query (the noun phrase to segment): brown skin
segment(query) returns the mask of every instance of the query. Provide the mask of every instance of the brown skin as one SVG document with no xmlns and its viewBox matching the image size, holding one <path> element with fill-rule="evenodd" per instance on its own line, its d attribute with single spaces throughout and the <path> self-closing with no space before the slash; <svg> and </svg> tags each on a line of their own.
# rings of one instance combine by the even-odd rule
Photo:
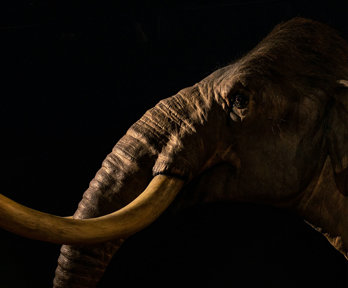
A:
<svg viewBox="0 0 348 288">
<path fill-rule="evenodd" d="M 348 239 L 347 187 L 345 174 L 347 170 L 336 169 L 334 178 L 328 151 L 338 148 L 340 151 L 330 151 L 342 158 L 348 150 L 344 146 L 333 148 L 329 138 L 338 137 L 334 132 L 328 136 L 327 127 L 341 131 L 330 108 L 337 103 L 334 96 L 341 85 L 337 81 L 348 78 L 348 70 L 340 63 L 347 63 L 348 51 L 347 46 L 334 32 L 320 24 L 301 19 L 297 19 L 278 28 L 249 54 L 236 63 L 219 70 L 191 88 L 185 89 L 175 96 L 163 101 L 150 111 L 128 131 L 127 135 L 117 144 L 114 153 L 121 160 L 109 169 L 116 173 L 112 178 L 105 174 L 106 168 L 102 168 L 86 193 L 75 214 L 75 218 L 87 218 L 110 212 L 123 206 L 135 197 L 128 191 L 142 191 L 153 174 L 161 173 L 180 176 L 189 181 L 206 169 L 221 162 L 227 162 L 235 173 L 227 176 L 222 172 L 214 178 L 217 184 L 213 194 L 204 192 L 203 185 L 199 185 L 188 193 L 184 190 L 177 203 L 194 203 L 199 199 L 205 201 L 230 200 L 262 202 L 296 210 L 325 234 L 333 245 L 347 257 Z M 102 275 L 107 264 L 123 240 L 116 240 L 109 243 L 83 248 L 63 246 L 54 282 L 56 287 L 93 287 Z M 247 95 L 249 102 L 247 109 L 237 109 L 232 102 L 236 94 Z M 341 160 L 333 155 L 334 165 L 339 166 Z"/>
<path fill-rule="evenodd" d="M 113 212 L 129 203 L 140 194 L 155 175 L 162 174 L 184 179 L 188 185 L 181 192 L 172 208 L 193 204 L 202 201 L 247 201 L 270 204 L 295 211 L 326 236 L 333 246 L 348 259 L 348 200 L 347 196 L 348 136 L 348 45 L 336 33 L 324 25 L 308 20 L 297 18 L 278 26 L 250 53 L 238 61 L 215 72 L 200 82 L 159 103 L 132 126 L 109 154 L 84 195 L 73 218 L 89 218 Z M 103 244 L 73 246 L 63 245 L 54 281 L 54 287 L 95 287 L 113 255 L 125 239 L 116 239 Z M 207 173 L 197 181 L 202 172 L 212 171 L 213 177 Z M 215 189 L 206 189 L 208 183 Z"/>
<path fill-rule="evenodd" d="M 106 168 L 101 169 L 85 194 L 74 217 L 79 218 L 95 217 L 122 207 L 142 191 L 152 176 L 158 173 L 177 176 L 189 182 L 208 168 L 223 162 L 228 165 L 214 171 L 214 177 L 205 176 L 182 191 L 172 209 L 204 201 L 223 201 L 227 200 L 260 202 L 295 210 L 326 236 L 333 245 L 348 258 L 348 233 L 347 164 L 348 148 L 346 144 L 348 129 L 342 123 L 348 122 L 348 108 L 347 104 L 348 90 L 340 80 L 348 78 L 348 45 L 330 29 L 318 23 L 303 19 L 295 19 L 277 27 L 270 35 L 245 57 L 233 64 L 217 71 L 192 87 L 184 89 L 177 95 L 160 102 L 155 108 L 147 112 L 127 133 L 116 146 L 113 152 L 118 158 L 117 163 L 109 169 L 112 177 L 105 174 Z M 108 243 L 84 248 L 63 246 L 54 282 L 56 287 L 93 287 L 98 281 L 112 256 L 124 240 L 116 240 Z M 248 96 L 249 104 L 241 110 L 234 102 L 236 95 Z M 214 190 L 208 189 L 214 183 Z M 104 165 L 112 162 L 107 159 Z"/>
<path fill-rule="evenodd" d="M 347 168 L 340 173 L 335 173 L 335 180 L 337 187 L 337 188 L 341 194 L 342 192 L 342 194 L 347 197 L 348 195 L 348 168 Z"/>
</svg>

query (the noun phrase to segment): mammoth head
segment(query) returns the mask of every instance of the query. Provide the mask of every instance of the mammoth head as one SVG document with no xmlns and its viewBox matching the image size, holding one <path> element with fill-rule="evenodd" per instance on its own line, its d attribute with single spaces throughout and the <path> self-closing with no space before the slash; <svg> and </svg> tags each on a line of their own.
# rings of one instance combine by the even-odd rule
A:
<svg viewBox="0 0 348 288">
<path fill-rule="evenodd" d="M 115 146 L 90 184 L 73 218 L 63 218 L 31 210 L 1 196 L 0 215 L 2 227 L 24 236 L 57 243 L 69 244 L 94 243 L 123 238 L 136 232 L 153 222 L 169 205 L 180 191 L 206 171 L 215 177 L 204 176 L 197 192 L 179 196 L 178 200 L 193 203 L 200 201 L 233 200 L 265 203 L 294 210 L 326 235 L 332 244 L 348 258 L 348 93 L 348 44 L 331 29 L 317 22 L 298 18 L 279 25 L 245 57 L 217 71 L 193 86 L 182 90 L 176 95 L 161 101 L 130 128 Z M 215 170 L 221 163 L 230 168 Z"/>
</svg>

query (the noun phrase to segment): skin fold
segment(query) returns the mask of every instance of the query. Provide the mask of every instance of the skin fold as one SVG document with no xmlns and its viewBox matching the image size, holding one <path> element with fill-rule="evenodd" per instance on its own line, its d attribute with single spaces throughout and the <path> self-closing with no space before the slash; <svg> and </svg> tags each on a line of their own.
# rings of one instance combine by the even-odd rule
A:
<svg viewBox="0 0 348 288">
<path fill-rule="evenodd" d="M 185 185 L 170 207 L 173 212 L 201 202 L 231 201 L 261 203 L 294 211 L 325 236 L 334 247 L 348 260 L 348 63 L 348 45 L 337 33 L 327 26 L 308 19 L 296 18 L 275 27 L 273 31 L 251 51 L 241 59 L 216 71 L 201 81 L 160 102 L 141 117 L 117 143 L 86 190 L 73 218 L 78 219 L 92 218 L 111 213 L 127 205 L 142 193 L 155 175 L 165 175 L 183 180 Z M 96 287 L 112 257 L 127 238 L 123 237 L 102 243 L 62 246 L 53 283 L 55 288 L 70 287 Z"/>
</svg>

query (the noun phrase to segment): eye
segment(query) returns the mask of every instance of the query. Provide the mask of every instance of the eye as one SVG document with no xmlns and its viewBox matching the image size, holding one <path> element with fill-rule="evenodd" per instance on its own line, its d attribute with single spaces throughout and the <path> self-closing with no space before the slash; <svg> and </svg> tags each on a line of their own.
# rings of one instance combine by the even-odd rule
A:
<svg viewBox="0 0 348 288">
<path fill-rule="evenodd" d="M 232 105 L 236 108 L 239 109 L 243 109 L 247 108 L 247 107 L 249 103 L 249 96 L 248 96 L 244 94 L 236 94 L 233 99 L 232 101 Z"/>
</svg>

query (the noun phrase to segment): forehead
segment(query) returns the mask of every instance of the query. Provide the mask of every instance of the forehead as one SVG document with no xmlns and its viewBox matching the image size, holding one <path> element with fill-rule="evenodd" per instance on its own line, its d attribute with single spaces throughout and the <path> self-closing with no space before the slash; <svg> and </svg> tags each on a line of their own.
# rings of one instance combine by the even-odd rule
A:
<svg viewBox="0 0 348 288">
<path fill-rule="evenodd" d="M 257 59 L 251 55 L 252 57 L 247 56 L 230 65 L 220 69 L 211 75 L 213 86 L 216 91 L 222 98 L 226 99 L 231 95 L 238 93 L 245 93 L 253 97 L 255 101 L 266 104 L 270 104 L 275 101 L 280 102 L 300 103 L 306 99 L 323 104 L 327 103 L 332 93 L 332 88 L 325 79 L 313 79 L 310 75 L 307 77 L 299 73 L 296 69 L 292 70 L 287 69 L 274 61 L 272 66 Z M 307 70 L 304 66 L 302 70 Z"/>
<path fill-rule="evenodd" d="M 230 94 L 234 91 L 247 90 L 256 90 L 260 83 L 260 78 L 258 79 L 255 78 L 255 81 L 250 81 L 250 77 L 243 71 L 241 71 L 240 66 L 236 63 L 234 63 L 218 70 L 213 73 L 211 78 L 215 92 L 216 92 L 224 98 L 227 98 L 229 94 Z"/>
<path fill-rule="evenodd" d="M 227 101 L 232 97 L 237 94 L 241 94 L 248 95 L 253 101 L 262 102 L 263 94 L 266 90 L 272 89 L 274 92 L 279 89 L 280 83 L 279 81 L 274 83 L 274 79 L 270 79 L 268 82 L 262 75 L 258 75 L 250 69 L 246 69 L 238 62 L 235 63 L 221 69 L 214 75 L 213 80 L 213 84 L 215 92 L 221 97 Z"/>
<path fill-rule="evenodd" d="M 302 19 L 296 19 L 278 26 L 250 52 L 234 63 L 218 70 L 211 77 L 215 89 L 222 97 L 226 97 L 234 89 L 248 89 L 255 92 L 268 89 L 271 93 L 277 90 L 286 97 L 318 97 L 319 101 L 326 101 L 326 95 L 330 95 L 337 85 L 337 80 L 345 78 L 340 74 L 347 75 L 348 47 L 345 42 L 333 31 L 327 27 L 313 21 Z"/>
</svg>

